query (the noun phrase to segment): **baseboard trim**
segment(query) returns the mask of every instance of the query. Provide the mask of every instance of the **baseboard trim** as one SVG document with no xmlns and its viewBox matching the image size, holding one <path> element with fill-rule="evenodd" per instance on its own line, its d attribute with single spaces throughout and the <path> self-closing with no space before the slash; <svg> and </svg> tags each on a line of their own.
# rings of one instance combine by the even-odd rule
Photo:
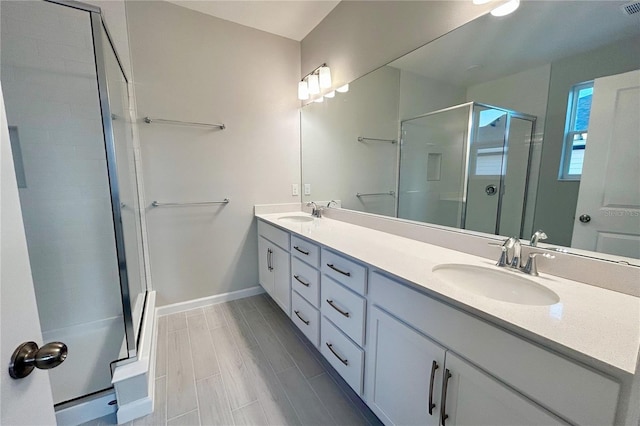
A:
<svg viewBox="0 0 640 426">
<path fill-rule="evenodd" d="M 110 402 L 116 400 L 115 392 L 112 390 L 102 393 L 99 395 L 85 398 L 62 409 L 57 409 L 55 413 L 56 419 L 56 423 L 61 426 L 74 426 L 114 413 L 117 409 L 117 405 L 109 405 Z"/>
<path fill-rule="evenodd" d="M 156 308 L 156 315 L 158 317 L 189 310 L 213 304 L 235 300 L 264 293 L 264 289 L 260 286 L 256 286 L 249 288 L 240 290 L 206 297 L 167 305 Z"/>
<path fill-rule="evenodd" d="M 117 412 L 117 420 L 118 424 L 126 423 L 138 418 L 151 414 L 153 411 L 153 401 L 151 397 L 147 397 L 142 399 L 134 401 L 130 403 L 119 406 Z"/>
</svg>

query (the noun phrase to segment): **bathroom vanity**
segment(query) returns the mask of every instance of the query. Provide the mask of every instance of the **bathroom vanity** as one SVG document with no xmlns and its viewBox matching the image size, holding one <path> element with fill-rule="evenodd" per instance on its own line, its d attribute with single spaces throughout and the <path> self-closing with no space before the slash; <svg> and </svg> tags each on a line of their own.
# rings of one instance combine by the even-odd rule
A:
<svg viewBox="0 0 640 426">
<path fill-rule="evenodd" d="M 260 284 L 351 387 L 385 424 L 423 424 L 444 425 L 467 424 L 550 424 L 608 425 L 625 423 L 638 351 L 640 298 L 549 275 L 534 277 L 495 266 L 495 261 L 328 218 L 316 219 L 302 212 L 258 214 Z M 473 285 L 484 280 L 531 287 L 505 299 Z"/>
</svg>

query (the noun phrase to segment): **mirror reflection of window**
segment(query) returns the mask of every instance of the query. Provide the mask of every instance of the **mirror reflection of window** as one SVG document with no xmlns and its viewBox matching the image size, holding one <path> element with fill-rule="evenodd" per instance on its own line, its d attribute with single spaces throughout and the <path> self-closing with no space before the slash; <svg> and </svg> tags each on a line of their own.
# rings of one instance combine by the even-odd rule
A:
<svg viewBox="0 0 640 426">
<path fill-rule="evenodd" d="M 566 125 L 563 154 L 559 176 L 559 180 L 579 180 L 581 176 L 588 131 L 590 111 L 592 102 L 593 88 L 593 81 L 589 81 L 572 87 L 569 94 Z"/>
</svg>

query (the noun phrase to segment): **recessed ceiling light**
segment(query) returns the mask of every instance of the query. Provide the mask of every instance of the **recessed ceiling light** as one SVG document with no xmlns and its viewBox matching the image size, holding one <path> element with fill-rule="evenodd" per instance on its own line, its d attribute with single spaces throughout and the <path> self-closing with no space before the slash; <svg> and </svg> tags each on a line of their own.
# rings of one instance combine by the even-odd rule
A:
<svg viewBox="0 0 640 426">
<path fill-rule="evenodd" d="M 520 0 L 511 0 L 497 7 L 491 11 L 491 15 L 498 17 L 505 16 L 514 12 L 518 8 L 520 4 Z"/>
</svg>

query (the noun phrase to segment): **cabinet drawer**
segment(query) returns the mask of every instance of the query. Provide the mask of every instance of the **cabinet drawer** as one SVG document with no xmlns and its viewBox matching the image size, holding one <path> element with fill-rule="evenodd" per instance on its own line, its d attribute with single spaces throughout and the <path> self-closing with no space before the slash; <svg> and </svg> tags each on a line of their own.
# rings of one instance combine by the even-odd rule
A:
<svg viewBox="0 0 640 426">
<path fill-rule="evenodd" d="M 291 246 L 290 250 L 291 254 L 303 260 L 311 265 L 316 268 L 319 268 L 320 258 L 320 248 L 316 245 L 298 237 L 292 235 L 291 240 Z"/>
<path fill-rule="evenodd" d="M 320 292 L 320 272 L 296 258 L 292 256 L 291 273 L 291 288 L 296 291 L 310 303 L 319 310 Z"/>
<path fill-rule="evenodd" d="M 258 234 L 269 240 L 289 252 L 289 233 L 266 223 L 258 219 Z"/>
<path fill-rule="evenodd" d="M 336 370 L 355 391 L 358 395 L 362 394 L 364 351 L 352 342 L 345 336 L 324 316 L 322 318 L 320 350 L 323 355 Z"/>
<path fill-rule="evenodd" d="M 366 284 L 367 268 L 347 258 L 330 251 L 322 248 L 322 273 L 325 274 L 361 295 L 365 295 L 366 289 Z"/>
<path fill-rule="evenodd" d="M 620 384 L 605 375 L 514 335 L 488 323 L 438 301 L 378 273 L 372 273 L 370 281 L 370 299 L 372 304 L 381 307 L 448 348 L 470 360 L 481 369 L 545 407 L 573 423 L 584 424 L 613 425 L 620 391 Z"/>
<path fill-rule="evenodd" d="M 292 291 L 292 313 L 291 318 L 296 325 L 317 348 L 319 344 L 320 324 L 320 312 L 310 304 L 296 292 Z"/>
<path fill-rule="evenodd" d="M 322 297 L 321 304 L 321 312 L 354 341 L 362 347 L 364 343 L 364 332 L 366 300 L 360 296 L 352 292 L 326 276 L 323 276 L 321 290 Z"/>
</svg>

